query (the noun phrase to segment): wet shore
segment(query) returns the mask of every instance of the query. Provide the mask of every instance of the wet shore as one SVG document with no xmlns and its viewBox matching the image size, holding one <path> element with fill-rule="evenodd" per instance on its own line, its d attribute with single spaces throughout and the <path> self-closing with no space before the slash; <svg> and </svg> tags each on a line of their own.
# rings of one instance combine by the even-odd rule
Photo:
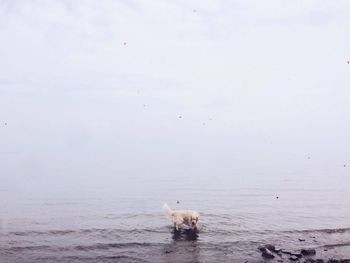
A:
<svg viewBox="0 0 350 263">
<path fill-rule="evenodd" d="M 346 244 L 326 245 L 322 247 L 311 248 L 307 247 L 301 249 L 295 250 L 291 250 L 284 248 L 276 248 L 276 246 L 269 244 L 263 245 L 258 247 L 258 249 L 261 253 L 262 262 L 292 262 L 315 263 L 350 263 L 350 242 L 348 245 Z M 245 260 L 246 263 L 254 261 Z M 301 238 L 300 242 L 306 241 Z"/>
</svg>

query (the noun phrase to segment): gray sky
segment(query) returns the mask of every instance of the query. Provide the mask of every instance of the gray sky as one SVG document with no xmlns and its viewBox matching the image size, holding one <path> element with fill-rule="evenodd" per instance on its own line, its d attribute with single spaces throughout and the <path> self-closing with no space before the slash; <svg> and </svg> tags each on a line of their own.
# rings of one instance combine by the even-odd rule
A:
<svg viewBox="0 0 350 263">
<path fill-rule="evenodd" d="M 320 170 L 326 171 L 350 161 L 350 64 L 350 1 L 289 1 L 184 1 L 24 1 L 2 0 L 0 4 L 0 178 L 6 187 L 22 189 L 51 184 L 66 186 L 74 184 L 119 181 L 121 177 L 139 178 L 157 176 L 195 176 L 199 174 L 251 174 L 257 171 L 294 171 L 310 155 L 315 159 Z"/>
</svg>

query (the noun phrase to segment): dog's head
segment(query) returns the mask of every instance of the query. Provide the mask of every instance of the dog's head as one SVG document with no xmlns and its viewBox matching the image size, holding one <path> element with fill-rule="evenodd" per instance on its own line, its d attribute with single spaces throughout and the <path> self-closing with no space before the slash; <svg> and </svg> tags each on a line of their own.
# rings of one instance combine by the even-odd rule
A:
<svg viewBox="0 0 350 263">
<path fill-rule="evenodd" d="M 191 215 L 190 220 L 191 227 L 196 227 L 199 219 L 199 214 L 197 213 L 195 213 Z"/>
</svg>

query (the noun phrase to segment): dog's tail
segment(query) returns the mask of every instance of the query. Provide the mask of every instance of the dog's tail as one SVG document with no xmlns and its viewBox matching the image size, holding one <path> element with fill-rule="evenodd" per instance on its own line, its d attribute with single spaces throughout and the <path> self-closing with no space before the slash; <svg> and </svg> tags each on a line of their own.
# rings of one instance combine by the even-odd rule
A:
<svg viewBox="0 0 350 263">
<path fill-rule="evenodd" d="M 162 208 L 162 209 L 169 219 L 172 219 L 173 213 L 173 209 L 172 211 L 166 203 L 165 202 Z"/>
</svg>

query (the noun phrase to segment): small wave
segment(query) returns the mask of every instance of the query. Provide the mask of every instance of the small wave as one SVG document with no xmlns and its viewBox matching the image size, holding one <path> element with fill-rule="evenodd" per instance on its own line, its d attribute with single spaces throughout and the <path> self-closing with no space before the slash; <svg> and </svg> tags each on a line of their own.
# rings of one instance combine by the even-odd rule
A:
<svg viewBox="0 0 350 263">
<path fill-rule="evenodd" d="M 340 247 L 350 246 L 350 242 L 348 242 L 344 243 L 331 244 L 325 245 L 321 247 L 327 248 L 331 248 Z"/>
<path fill-rule="evenodd" d="M 79 205 L 82 203 L 76 202 L 45 202 L 41 205 L 48 206 L 68 206 L 75 205 Z"/>
<path fill-rule="evenodd" d="M 299 230 L 295 230 L 281 231 L 284 233 L 323 233 L 330 234 L 339 233 L 343 233 L 350 232 L 350 228 L 337 228 L 333 229 L 315 229 Z"/>
<path fill-rule="evenodd" d="M 147 247 L 156 245 L 153 243 L 142 243 L 134 242 L 130 242 L 128 243 L 100 243 L 92 245 L 82 246 L 84 245 L 75 246 L 74 249 L 83 251 L 100 250 L 104 250 L 116 248 L 120 248 L 139 247 Z"/>
<path fill-rule="evenodd" d="M 71 230 L 50 230 L 46 231 L 19 231 L 11 232 L 7 233 L 10 235 L 23 236 L 28 236 L 45 235 L 65 235 L 74 233 L 77 231 Z"/>
<path fill-rule="evenodd" d="M 83 235 L 87 234 L 98 235 L 106 235 L 121 236 L 129 234 L 153 233 L 165 233 L 169 230 L 165 227 L 158 227 L 156 228 L 148 228 L 132 229 L 110 228 L 95 228 L 83 229 L 73 230 L 69 229 L 61 230 L 55 230 L 37 231 L 33 230 L 27 231 L 22 231 L 8 232 L 7 235 L 12 236 L 10 235 L 19 236 L 53 236 L 76 235 Z"/>
<path fill-rule="evenodd" d="M 155 218 L 160 216 L 160 214 L 148 213 L 140 213 L 136 214 L 134 213 L 116 214 L 111 213 L 103 216 L 103 218 L 108 219 L 123 219 L 140 218 Z"/>
<path fill-rule="evenodd" d="M 43 250 L 52 248 L 49 246 L 42 245 L 40 246 L 16 246 L 5 249 L 3 250 L 6 250 L 8 252 L 19 252 L 27 250 L 32 250 L 30 251 L 39 250 Z"/>
<path fill-rule="evenodd" d="M 131 262 L 136 263 L 149 262 L 137 257 L 126 255 L 116 255 L 114 256 L 99 256 L 93 257 L 73 256 L 67 256 L 60 258 L 59 262 L 60 261 L 67 262 L 65 261 L 71 262 L 75 261 L 80 262 Z M 57 261 L 57 258 L 53 258 L 56 259 Z"/>
</svg>

